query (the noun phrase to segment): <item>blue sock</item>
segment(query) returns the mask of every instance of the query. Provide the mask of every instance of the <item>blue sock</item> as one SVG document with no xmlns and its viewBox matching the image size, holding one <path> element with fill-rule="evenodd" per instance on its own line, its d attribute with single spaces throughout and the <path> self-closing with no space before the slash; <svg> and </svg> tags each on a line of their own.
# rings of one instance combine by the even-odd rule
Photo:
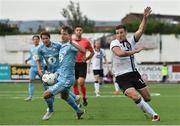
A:
<svg viewBox="0 0 180 126">
<path fill-rule="evenodd" d="M 29 95 L 31 98 L 33 96 L 34 90 L 34 84 L 33 83 L 29 83 L 28 89 Z"/>
<path fill-rule="evenodd" d="M 53 112 L 54 111 L 53 106 L 54 100 L 54 96 L 51 97 L 47 99 L 45 99 L 45 100 L 49 109 L 49 112 Z"/>
<path fill-rule="evenodd" d="M 76 95 L 71 91 L 69 91 L 69 95 L 76 101 Z"/>
<path fill-rule="evenodd" d="M 81 111 L 77 105 L 74 99 L 70 94 L 68 98 L 66 101 L 75 111 L 79 113 L 80 111 L 81 113 Z"/>
</svg>

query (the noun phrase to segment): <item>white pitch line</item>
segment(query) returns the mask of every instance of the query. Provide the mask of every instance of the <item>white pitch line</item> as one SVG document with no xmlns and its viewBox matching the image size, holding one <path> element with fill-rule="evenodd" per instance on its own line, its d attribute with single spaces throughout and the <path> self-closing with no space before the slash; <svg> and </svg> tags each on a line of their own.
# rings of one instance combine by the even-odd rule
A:
<svg viewBox="0 0 180 126">
<path fill-rule="evenodd" d="M 0 91 L 0 94 L 13 94 L 11 93 L 15 94 L 18 93 L 16 94 L 23 93 L 27 94 L 29 92 L 27 91 Z M 113 94 L 113 90 L 112 92 L 110 91 L 101 92 L 104 94 Z M 94 94 L 94 92 L 93 91 L 89 92 L 91 91 L 87 92 L 89 93 L 92 94 L 90 93 Z M 41 91 L 42 93 L 44 92 L 42 91 Z"/>
<path fill-rule="evenodd" d="M 119 97 L 123 98 L 127 96 L 121 95 L 102 95 L 98 97 L 97 97 L 93 95 L 88 95 L 88 98 L 121 98 Z M 11 99 L 22 99 L 26 98 L 26 95 L 22 95 L 14 96 L 6 94 L 0 94 L 0 98 L 3 97 L 7 97 Z M 160 96 L 160 93 L 151 93 L 151 96 Z M 43 97 L 35 96 L 34 95 L 33 99 L 43 99 Z M 54 98 L 58 98 L 60 97 L 56 97 Z"/>
<path fill-rule="evenodd" d="M 151 96 L 160 96 L 160 93 L 151 93 Z"/>
<path fill-rule="evenodd" d="M 6 95 L 8 96 L 7 94 L 18 94 L 19 95 L 19 94 L 23 94 L 26 95 L 27 94 L 27 91 L 0 91 L 0 96 L 3 96 L 3 95 L 6 96 Z M 106 91 L 106 92 L 102 92 L 102 96 L 106 96 L 106 94 L 112 94 L 112 92 L 108 92 Z M 151 96 L 159 96 L 160 95 L 160 93 L 151 93 Z M 119 95 L 112 95 L 112 97 L 115 97 Z M 89 92 L 89 93 L 94 94 L 94 92 Z M 43 92 L 43 91 L 42 91 Z M 105 94 L 105 95 L 104 95 Z M 109 96 L 109 95 L 108 95 Z M 111 95 L 110 96 L 111 96 Z"/>
<path fill-rule="evenodd" d="M 4 93 L 5 95 L 5 93 L 9 94 L 10 92 L 10 94 L 15 93 L 27 93 L 29 91 L 0 91 L 0 94 Z"/>
</svg>

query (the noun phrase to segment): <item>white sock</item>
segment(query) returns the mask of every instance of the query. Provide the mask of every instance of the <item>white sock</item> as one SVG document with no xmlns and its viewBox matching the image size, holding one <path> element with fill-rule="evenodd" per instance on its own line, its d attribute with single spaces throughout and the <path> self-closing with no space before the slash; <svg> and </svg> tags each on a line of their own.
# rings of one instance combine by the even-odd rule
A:
<svg viewBox="0 0 180 126">
<path fill-rule="evenodd" d="M 114 83 L 115 91 L 119 91 L 120 89 L 119 90 L 119 86 L 116 82 Z"/>
<path fill-rule="evenodd" d="M 99 93 L 99 89 L 100 87 L 99 83 L 94 83 L 95 93 L 98 94 Z"/>
<path fill-rule="evenodd" d="M 138 107 L 143 111 L 147 113 L 152 117 L 155 115 L 157 115 L 157 114 L 150 106 L 147 102 L 146 103 L 142 97 L 140 103 L 137 104 Z"/>
</svg>

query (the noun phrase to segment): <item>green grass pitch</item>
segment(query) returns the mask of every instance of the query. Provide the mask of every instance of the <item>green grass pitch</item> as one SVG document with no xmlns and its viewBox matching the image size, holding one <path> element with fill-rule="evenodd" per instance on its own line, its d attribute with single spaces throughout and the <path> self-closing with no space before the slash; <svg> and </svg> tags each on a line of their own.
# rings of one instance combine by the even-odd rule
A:
<svg viewBox="0 0 180 126">
<path fill-rule="evenodd" d="M 87 84 L 88 100 L 89 103 L 87 107 L 82 107 L 87 111 L 84 115 L 84 119 L 78 121 L 75 117 L 75 113 L 66 102 L 61 99 L 57 95 L 54 103 L 55 107 L 55 112 L 53 116 L 50 120 L 46 121 L 42 121 L 41 119 L 43 115 L 46 111 L 46 105 L 42 97 L 43 89 L 41 84 L 35 84 L 35 90 L 34 99 L 30 102 L 23 101 L 27 94 L 27 84 L 0 83 L 0 125 L 180 125 L 180 84 L 149 84 L 149 88 L 152 94 L 152 100 L 150 104 L 156 112 L 160 114 L 161 118 L 161 122 L 151 122 L 151 119 L 145 116 L 137 106 L 129 99 L 122 94 L 118 95 L 113 95 L 114 86 L 111 84 L 102 85 L 101 89 L 101 97 L 95 97 L 94 92 L 94 88 L 93 84 Z"/>
</svg>

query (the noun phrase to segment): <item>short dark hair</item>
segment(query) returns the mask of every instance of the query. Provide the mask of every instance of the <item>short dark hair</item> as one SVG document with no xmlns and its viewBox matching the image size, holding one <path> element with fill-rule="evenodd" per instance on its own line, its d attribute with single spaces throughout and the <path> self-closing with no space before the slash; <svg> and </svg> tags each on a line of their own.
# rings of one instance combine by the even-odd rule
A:
<svg viewBox="0 0 180 126">
<path fill-rule="evenodd" d="M 115 27 L 115 30 L 122 29 L 127 30 L 125 26 L 123 25 L 119 25 Z"/>
<path fill-rule="evenodd" d="M 42 38 L 42 35 L 48 36 L 50 39 L 50 33 L 46 31 L 44 31 L 40 33 L 40 37 Z"/>
<path fill-rule="evenodd" d="M 73 34 L 73 31 L 71 27 L 67 26 L 63 26 L 62 25 L 61 30 L 67 31 L 68 34 Z M 60 33 L 60 32 L 59 31 L 59 33 Z"/>
<path fill-rule="evenodd" d="M 36 38 L 40 39 L 39 35 L 33 35 L 32 39 Z"/>
<path fill-rule="evenodd" d="M 79 28 L 84 28 L 80 25 L 76 25 L 74 28 L 74 29 Z"/>
</svg>

